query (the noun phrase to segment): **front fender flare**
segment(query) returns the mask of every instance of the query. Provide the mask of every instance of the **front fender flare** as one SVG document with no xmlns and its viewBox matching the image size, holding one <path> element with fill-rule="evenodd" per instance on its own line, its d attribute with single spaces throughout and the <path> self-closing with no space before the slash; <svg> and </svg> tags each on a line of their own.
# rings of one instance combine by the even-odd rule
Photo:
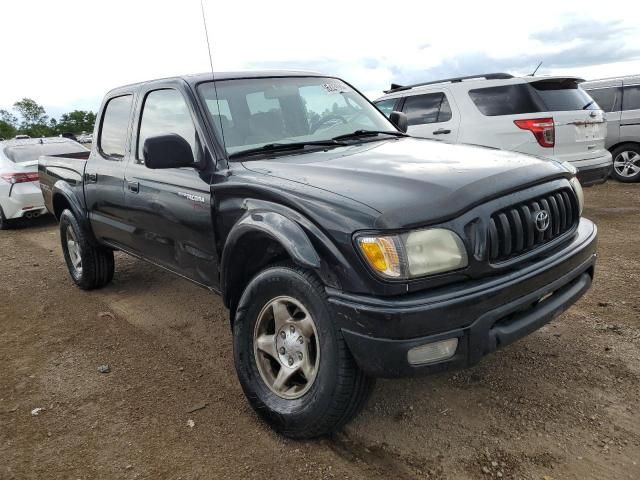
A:
<svg viewBox="0 0 640 480">
<path fill-rule="evenodd" d="M 226 240 L 221 260 L 221 288 L 225 304 L 227 303 L 227 288 L 231 265 L 231 260 L 235 248 L 245 235 L 253 233 L 262 233 L 272 238 L 282 246 L 294 262 L 303 267 L 319 271 L 321 267 L 321 260 L 316 250 L 301 226 L 289 218 L 279 213 L 270 211 L 252 211 L 246 213 L 235 225 L 231 230 Z"/>
</svg>

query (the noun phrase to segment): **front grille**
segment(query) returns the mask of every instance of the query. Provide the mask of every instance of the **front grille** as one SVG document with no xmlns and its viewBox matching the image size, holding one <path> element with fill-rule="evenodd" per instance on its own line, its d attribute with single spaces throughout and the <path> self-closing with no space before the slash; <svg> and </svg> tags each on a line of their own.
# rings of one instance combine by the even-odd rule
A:
<svg viewBox="0 0 640 480">
<path fill-rule="evenodd" d="M 501 262 L 533 250 L 562 235 L 573 228 L 579 222 L 579 214 L 574 192 L 568 188 L 564 188 L 507 208 L 493 214 L 490 219 L 488 232 L 489 260 L 494 263 Z M 541 212 L 546 212 L 548 223 L 547 227 L 543 229 L 545 214 Z"/>
</svg>

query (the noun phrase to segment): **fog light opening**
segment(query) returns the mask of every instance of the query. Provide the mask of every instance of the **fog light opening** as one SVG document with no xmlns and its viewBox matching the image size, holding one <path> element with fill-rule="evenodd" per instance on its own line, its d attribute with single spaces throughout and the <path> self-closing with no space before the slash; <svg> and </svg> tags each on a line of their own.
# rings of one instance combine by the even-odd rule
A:
<svg viewBox="0 0 640 480">
<path fill-rule="evenodd" d="M 454 356 L 458 345 L 458 338 L 452 338 L 446 340 L 430 343 L 415 347 L 408 351 L 407 356 L 409 364 L 414 365 L 422 365 L 436 362 L 448 359 Z"/>
</svg>

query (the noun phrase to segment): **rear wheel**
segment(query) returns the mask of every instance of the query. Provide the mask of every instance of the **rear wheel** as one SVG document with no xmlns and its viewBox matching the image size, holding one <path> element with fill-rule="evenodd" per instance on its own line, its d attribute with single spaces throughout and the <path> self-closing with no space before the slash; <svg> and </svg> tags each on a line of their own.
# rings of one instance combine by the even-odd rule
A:
<svg viewBox="0 0 640 480">
<path fill-rule="evenodd" d="M 623 144 L 612 151 L 613 161 L 613 176 L 618 180 L 622 182 L 636 182 L 640 181 L 640 146 L 636 144 Z"/>
<path fill-rule="evenodd" d="M 60 220 L 60 233 L 63 252 L 69 272 L 76 285 L 85 290 L 90 290 L 103 287 L 112 281 L 114 270 L 114 260 L 113 251 L 104 247 L 94 245 L 89 239 L 87 233 L 70 210 L 65 210 L 62 214 Z"/>
<path fill-rule="evenodd" d="M 334 322 L 321 282 L 310 272 L 290 264 L 265 269 L 251 281 L 240 299 L 234 322 L 234 360 L 241 385 L 253 409 L 278 432 L 292 438 L 311 438 L 330 433 L 340 428 L 356 415 L 364 405 L 374 385 L 374 379 L 368 377 L 358 368 Z"/>
</svg>

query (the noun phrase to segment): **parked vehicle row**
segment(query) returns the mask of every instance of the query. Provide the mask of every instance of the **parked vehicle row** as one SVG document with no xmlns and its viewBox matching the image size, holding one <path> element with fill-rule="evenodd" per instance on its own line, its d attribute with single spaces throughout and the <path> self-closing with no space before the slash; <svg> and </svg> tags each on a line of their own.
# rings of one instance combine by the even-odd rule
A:
<svg viewBox="0 0 640 480">
<path fill-rule="evenodd" d="M 640 180 L 640 75 L 597 80 L 583 83 L 582 86 L 606 113 L 605 113 L 608 126 L 607 131 L 606 146 L 613 154 L 613 174 L 615 178 L 623 182 L 636 182 Z"/>
<path fill-rule="evenodd" d="M 407 115 L 395 110 L 386 117 L 352 86 L 338 78 L 315 74 L 277 71 L 234 74 L 198 75 L 150 81 L 109 91 L 101 105 L 91 154 L 40 157 L 40 185 L 47 209 L 59 219 L 62 248 L 71 279 L 86 290 L 106 286 L 114 276 L 114 250 L 120 250 L 160 266 L 220 295 L 230 311 L 236 372 L 250 405 L 277 431 L 294 438 L 310 438 L 339 429 L 362 409 L 377 377 L 411 376 L 473 365 L 484 356 L 540 328 L 574 303 L 589 289 L 595 270 L 597 227 L 582 216 L 583 196 L 574 166 L 567 162 L 481 147 L 451 144 L 407 136 Z M 600 117 L 585 116 L 558 117 L 557 139 L 564 149 L 551 158 L 584 161 L 564 141 L 573 132 L 579 149 L 602 137 Z M 547 125 L 522 124 L 539 144 L 554 141 Z M 543 91 L 562 91 L 565 80 L 555 79 Z M 529 82 L 512 83 L 509 88 L 531 90 Z M 411 119 L 433 116 L 431 107 L 416 117 L 408 110 Z M 573 117 L 588 124 L 564 128 Z M 516 120 L 529 120 L 532 112 L 519 112 Z M 436 118 L 444 111 L 442 94 Z M 448 104 L 458 106 L 456 96 Z"/>
<path fill-rule="evenodd" d="M 28 137 L 0 142 L 0 230 L 8 228 L 14 220 L 22 218 L 35 218 L 47 212 L 40 189 L 38 170 L 38 158 L 42 155 L 76 154 L 80 152 L 89 152 L 86 148 L 74 141 L 56 137 L 52 138 L 32 139 Z"/>
<path fill-rule="evenodd" d="M 407 86 L 394 85 L 374 103 L 384 112 L 400 111 L 407 114 L 410 134 L 426 138 L 438 139 L 451 143 L 460 143 L 481 145 L 529 154 L 561 161 L 568 161 L 578 169 L 578 177 L 584 186 L 606 181 L 612 169 L 612 156 L 604 147 L 607 128 L 603 112 L 588 94 L 578 84 L 583 80 L 573 77 L 514 77 L 508 74 L 498 73 L 467 77 L 461 77 Z"/>
</svg>

